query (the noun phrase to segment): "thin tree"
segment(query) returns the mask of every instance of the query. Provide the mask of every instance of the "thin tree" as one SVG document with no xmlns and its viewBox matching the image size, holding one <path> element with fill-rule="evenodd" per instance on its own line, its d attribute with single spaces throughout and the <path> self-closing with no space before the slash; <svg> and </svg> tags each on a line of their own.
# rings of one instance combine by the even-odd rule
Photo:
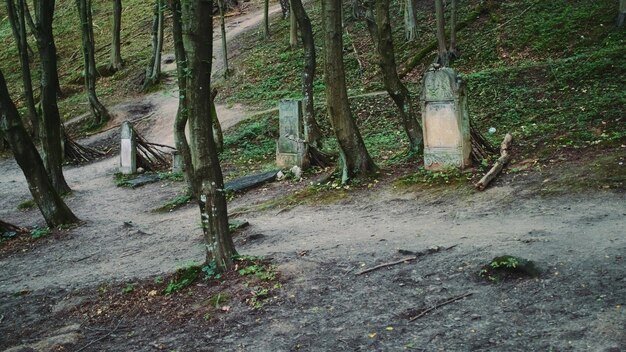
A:
<svg viewBox="0 0 626 352">
<path fill-rule="evenodd" d="M 269 0 L 265 0 L 264 3 L 264 13 L 263 11 L 264 17 L 264 35 L 265 39 L 268 39 L 270 37 L 269 22 Z"/>
<path fill-rule="evenodd" d="M 324 36 L 325 76 L 327 108 L 340 149 L 340 159 L 342 171 L 342 184 L 355 177 L 374 173 L 377 168 L 366 149 L 350 110 L 345 82 L 345 75 L 343 59 L 342 21 L 341 2 L 334 0 L 322 0 L 322 15 Z"/>
<path fill-rule="evenodd" d="M 92 123 L 95 127 L 101 125 L 110 120 L 110 114 L 104 106 L 99 100 L 96 93 L 96 78 L 97 72 L 95 58 L 95 46 L 93 30 L 92 7 L 92 0 L 76 0 L 77 7 L 81 24 L 82 48 L 84 63 L 84 80 L 88 95 L 89 106 L 93 117 Z"/>
<path fill-rule="evenodd" d="M 297 20 L 301 35 L 304 52 L 304 62 L 302 76 L 302 87 L 304 111 L 304 119 L 306 130 L 306 141 L 310 148 L 321 149 L 321 132 L 315 117 L 313 87 L 316 70 L 316 55 L 314 39 L 311 22 L 309 17 L 304 8 L 301 0 L 291 0 L 291 11 Z"/>
<path fill-rule="evenodd" d="M 10 23 L 17 48 L 20 61 L 25 102 L 27 108 L 31 131 L 33 136 L 38 136 L 39 132 L 39 116 L 36 107 L 33 93 L 32 80 L 28 50 L 29 49 L 27 39 L 25 9 L 24 0 L 18 0 L 17 8 L 13 0 L 6 0 L 8 18 Z"/>
<path fill-rule="evenodd" d="M 227 78 L 230 74 L 229 64 L 228 60 L 227 43 L 226 33 L 225 18 L 225 5 L 224 0 L 217 0 L 220 16 L 220 21 L 221 39 L 223 56 L 224 70 L 224 77 Z"/>
<path fill-rule="evenodd" d="M 53 186 L 57 193 L 62 194 L 72 191 L 67 184 L 62 171 L 63 157 L 61 121 L 57 103 L 59 81 L 57 67 L 57 56 L 52 27 L 54 15 L 54 0 L 35 0 L 35 21 L 34 25 L 41 64 L 40 94 L 41 100 L 41 122 L 40 135 L 44 165 Z"/>
<path fill-rule="evenodd" d="M 290 24 L 290 46 L 293 50 L 297 45 L 297 40 L 298 22 L 296 18 L 295 14 L 293 10 L 289 10 Z M 293 7 L 293 3 L 292 5 L 293 0 L 290 0 L 290 9 L 294 8 Z"/>
<path fill-rule="evenodd" d="M 212 17 L 213 0 L 188 0 L 183 3 L 182 9 L 183 35 L 187 66 L 186 92 L 187 106 L 190 129 L 192 164 L 185 167 L 193 167 L 195 188 L 199 190 L 198 199 L 206 249 L 206 259 L 207 263 L 214 261 L 218 269 L 225 270 L 231 267 L 233 263 L 233 257 L 236 252 L 229 229 L 226 199 L 222 172 L 219 162 L 216 144 L 214 140 L 211 119 L 211 69 L 213 29 L 211 21 L 205 20 Z"/>
<path fill-rule="evenodd" d="M 0 70 L 0 129 L 6 137 L 14 154 L 16 161 L 22 170 L 27 180 L 29 189 L 47 224 L 51 227 L 79 222 L 77 218 L 62 200 L 49 179 L 41 159 L 36 148 L 22 123 L 16 107 L 9 95 L 4 76 Z"/>
<path fill-rule="evenodd" d="M 410 149 L 415 152 L 419 152 L 423 145 L 422 129 L 418 121 L 414 105 L 409 91 L 398 76 L 394 50 L 391 24 L 391 20 L 389 14 L 389 4 L 390 0 L 375 0 L 375 9 L 368 5 L 366 19 L 368 30 L 372 39 L 375 44 L 379 60 L 379 64 L 383 78 L 385 88 L 397 107 L 406 133 L 408 137 L 410 145 Z"/>
<path fill-rule="evenodd" d="M 155 0 L 153 24 L 152 29 L 152 51 L 148 66 L 146 71 L 146 75 L 143 87 L 143 90 L 147 90 L 155 85 L 159 82 L 161 73 L 161 54 L 163 45 L 164 33 L 164 0 Z"/>
<path fill-rule="evenodd" d="M 443 0 L 435 0 L 437 34 L 438 50 L 438 58 L 437 62 L 443 66 L 448 66 L 452 60 L 453 60 L 458 56 L 458 52 L 456 46 L 456 0 L 451 0 L 451 17 L 450 40 L 450 47 L 448 48 L 446 44 L 445 24 L 444 5 Z"/>
<path fill-rule="evenodd" d="M 121 69 L 123 65 L 123 61 L 121 57 L 121 28 L 122 6 L 122 0 L 112 0 L 113 4 L 113 20 L 112 39 L 110 59 L 110 62 L 108 67 L 110 71 L 115 72 Z"/>
<path fill-rule="evenodd" d="M 404 15 L 405 35 L 406 41 L 414 41 L 417 37 L 417 22 L 415 6 L 415 0 L 405 0 Z"/>
</svg>

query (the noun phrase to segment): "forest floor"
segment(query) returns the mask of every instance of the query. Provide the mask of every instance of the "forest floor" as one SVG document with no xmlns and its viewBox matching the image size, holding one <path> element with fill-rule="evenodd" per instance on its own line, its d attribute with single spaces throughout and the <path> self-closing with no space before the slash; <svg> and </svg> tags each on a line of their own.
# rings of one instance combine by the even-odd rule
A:
<svg viewBox="0 0 626 352">
<path fill-rule="evenodd" d="M 152 210 L 180 195 L 184 183 L 166 180 L 135 189 L 116 186 L 114 176 L 118 166 L 118 156 L 63 170 L 73 192 L 64 199 L 83 222 L 77 227 L 57 231 L 37 241 L 21 241 L 0 249 L 0 349 L 15 351 L 332 351 L 336 350 L 379 351 L 411 350 L 422 351 L 626 351 L 626 232 L 626 195 L 622 188 L 543 192 L 556 175 L 577 166 L 576 162 L 591 162 L 592 156 L 548 171 L 503 176 L 492 188 L 480 193 L 452 186 L 422 190 L 397 184 L 395 175 L 382 174 L 370 187 L 347 189 L 320 198 L 320 202 L 292 205 L 286 197 L 302 190 L 315 179 L 276 182 L 233 198 L 228 207 L 232 215 L 251 224 L 234 235 L 239 254 L 263 256 L 276 266 L 265 268 L 266 277 L 250 278 L 233 271 L 220 280 L 201 281 L 168 296 L 162 292 L 177 271 L 205 261 L 197 206 L 190 204 L 171 212 L 157 213 Z M 137 120 L 136 128 L 151 142 L 173 144 L 171 128 L 177 102 L 176 91 L 151 94 L 142 99 L 117 106 L 112 127 L 124 119 Z M 0 219 L 28 227 L 45 225 L 37 209 L 17 211 L 18 204 L 31 199 L 23 176 L 12 158 L 0 160 Z M 537 278 L 514 278 L 492 282 L 478 278 L 479 269 L 501 254 L 534 260 L 541 273 Z M 218 114 L 225 129 L 252 113 L 242 106 L 221 106 Z M 117 128 L 85 139 L 81 143 L 102 147 L 117 145 Z M 415 256 L 412 260 L 359 275 L 361 270 Z M 260 17 L 251 15 L 243 24 L 252 26 Z"/>
</svg>

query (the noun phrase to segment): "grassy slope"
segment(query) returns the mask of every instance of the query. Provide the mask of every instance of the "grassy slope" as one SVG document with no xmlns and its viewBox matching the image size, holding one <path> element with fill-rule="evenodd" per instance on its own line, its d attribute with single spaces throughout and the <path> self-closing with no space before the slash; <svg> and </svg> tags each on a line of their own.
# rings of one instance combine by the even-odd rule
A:
<svg viewBox="0 0 626 352">
<path fill-rule="evenodd" d="M 138 86 L 133 82 L 137 76 L 143 72 L 148 60 L 150 49 L 150 34 L 152 18 L 152 2 L 143 0 L 124 0 L 123 4 L 122 27 L 122 57 L 126 66 L 111 77 L 100 78 L 97 85 L 98 94 L 105 104 L 109 105 L 123 100 L 137 93 Z M 57 50 L 59 73 L 64 97 L 59 103 L 61 114 L 66 120 L 87 111 L 86 96 L 83 92 L 81 43 L 77 10 L 74 0 L 57 0 L 54 23 L 54 32 Z M 6 8 L 2 4 L 0 14 L 0 67 L 6 76 L 13 96 L 17 98 L 21 91 L 21 77 L 16 49 L 8 20 L 4 14 Z M 112 23 L 112 6 L 109 0 L 93 0 L 94 33 L 97 52 L 96 61 L 99 67 L 108 65 Z M 33 77 L 34 87 L 38 87 L 39 77 L 39 64 L 35 40 L 30 36 L 30 44 L 35 53 L 31 67 Z M 168 46 L 170 41 L 166 40 L 165 52 L 171 51 Z M 166 30 L 166 38 L 170 36 Z M 22 103 L 20 97 L 17 102 Z"/>
<path fill-rule="evenodd" d="M 616 165 L 626 141 L 626 118 L 623 114 L 626 103 L 623 80 L 626 69 L 624 31 L 614 28 L 615 6 L 612 2 L 592 2 L 583 0 L 531 1 L 486 1 L 483 5 L 487 10 L 458 35 L 462 57 L 453 64 L 464 76 L 468 86 L 471 116 L 481 130 L 496 126 L 498 132 L 490 137 L 497 144 L 505 132 L 512 132 L 516 142 L 516 159 L 537 158 L 542 162 L 554 158 L 563 159 L 582 150 L 615 154 L 607 163 Z M 251 32 L 241 40 L 247 54 L 234 62 L 236 75 L 222 87 L 227 93 L 227 101 L 273 108 L 279 99 L 300 97 L 301 48 L 288 49 L 288 21 L 280 21 L 272 26 L 273 35 L 270 40 L 263 40 L 259 32 Z M 407 160 L 402 149 L 407 143 L 399 125 L 392 104 L 384 97 L 352 99 L 352 108 L 370 151 L 381 166 L 392 166 Z M 350 35 L 344 35 L 346 67 L 350 94 L 381 90 L 382 86 L 375 65 L 374 50 L 363 23 L 353 21 L 348 13 L 346 22 Z M 425 0 L 419 6 L 420 39 L 413 43 L 404 43 L 400 1 L 392 1 L 392 12 L 398 61 L 404 63 L 423 47 L 434 40 L 434 16 L 431 1 Z M 311 2 L 307 8 L 313 20 L 318 49 L 318 73 L 315 93 L 320 108 L 319 121 L 329 130 L 322 105 L 323 93 L 320 20 L 318 2 Z M 434 51 L 405 78 L 411 89 L 418 95 L 421 73 L 434 58 Z M 244 123 L 240 127 L 246 129 L 252 124 L 265 126 L 264 134 L 275 136 L 277 127 L 270 121 L 276 117 L 264 116 L 257 120 Z M 460 18 L 479 5 L 477 0 L 460 0 Z M 273 147 L 269 144 L 260 151 L 263 160 L 272 160 Z M 360 75 L 352 44 L 356 46 L 359 57 L 366 70 Z M 240 146 L 245 154 L 245 144 L 235 138 L 231 143 Z M 328 146 L 335 144 L 329 133 Z M 249 145 L 255 149 L 260 143 Z"/>
</svg>

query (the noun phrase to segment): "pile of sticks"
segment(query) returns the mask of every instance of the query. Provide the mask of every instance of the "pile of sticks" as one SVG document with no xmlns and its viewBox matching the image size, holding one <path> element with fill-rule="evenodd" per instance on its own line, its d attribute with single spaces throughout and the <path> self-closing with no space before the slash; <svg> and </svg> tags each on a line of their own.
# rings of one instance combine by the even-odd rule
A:
<svg viewBox="0 0 626 352">
<path fill-rule="evenodd" d="M 165 145 L 148 142 L 147 140 L 137 133 L 137 131 L 133 129 L 134 135 L 136 136 L 137 152 L 137 166 L 142 168 L 146 171 L 160 171 L 170 169 L 172 161 L 168 153 L 163 150 L 164 149 L 176 150 L 173 147 Z"/>
<path fill-rule="evenodd" d="M 20 227 L 0 220 L 0 234 L 3 233 L 13 233 L 22 234 L 29 233 L 29 231 L 25 228 Z"/>
<path fill-rule="evenodd" d="M 65 160 L 70 161 L 76 163 L 88 162 L 96 160 L 102 157 L 106 156 L 106 153 L 96 149 L 78 144 L 78 143 L 71 139 L 67 133 L 63 130 L 64 140 L 64 152 Z"/>
<path fill-rule="evenodd" d="M 496 153 L 497 153 L 497 149 L 486 139 L 474 125 L 470 119 L 470 126 L 471 152 L 472 160 L 480 164 L 483 160 L 488 159 Z"/>
</svg>

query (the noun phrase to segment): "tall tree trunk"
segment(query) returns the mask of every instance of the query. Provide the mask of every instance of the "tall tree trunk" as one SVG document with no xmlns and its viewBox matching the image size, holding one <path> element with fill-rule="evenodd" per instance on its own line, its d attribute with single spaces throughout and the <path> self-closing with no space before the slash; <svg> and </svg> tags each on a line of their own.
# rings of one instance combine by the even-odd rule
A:
<svg viewBox="0 0 626 352">
<path fill-rule="evenodd" d="M 152 31 L 152 52 L 147 70 L 143 88 L 144 91 L 149 89 L 159 82 L 161 73 L 161 55 L 163 43 L 164 31 L 164 0 L 155 0 L 154 17 Z"/>
<path fill-rule="evenodd" d="M 84 64 L 85 86 L 87 90 L 90 109 L 92 114 L 93 120 L 92 122 L 93 126 L 99 126 L 111 119 L 109 113 L 99 100 L 96 93 L 96 76 L 95 47 L 93 31 L 92 8 L 92 0 L 76 0 L 77 7 L 81 24 L 82 46 Z"/>
<path fill-rule="evenodd" d="M 36 0 L 35 4 L 37 43 L 41 64 L 41 85 L 40 89 L 41 101 L 41 118 L 40 135 L 44 165 L 54 188 L 60 195 L 72 191 L 67 184 L 62 171 L 63 155 L 61 121 L 57 103 L 59 80 L 58 76 L 56 48 L 53 36 L 52 28 L 55 0 Z"/>
<path fill-rule="evenodd" d="M 450 45 L 448 53 L 450 60 L 454 60 L 458 57 L 458 53 L 456 45 L 456 39 L 457 9 L 457 0 L 451 0 L 450 28 Z"/>
<path fill-rule="evenodd" d="M 316 69 L 316 56 L 313 32 L 310 19 L 304 8 L 301 0 L 291 0 L 291 12 L 297 19 L 301 34 L 305 57 L 304 58 L 304 65 L 302 75 L 302 87 L 304 111 L 304 118 L 306 130 L 306 141 L 309 146 L 317 149 L 321 148 L 321 133 L 317 122 L 315 118 L 315 113 L 313 95 L 313 86 Z"/>
<path fill-rule="evenodd" d="M 224 68 L 224 77 L 227 78 L 230 74 L 229 64 L 228 60 L 227 41 L 226 35 L 225 16 L 225 7 L 224 0 L 217 0 L 220 14 L 220 21 L 221 39 L 223 56 Z"/>
<path fill-rule="evenodd" d="M 345 82 L 345 75 L 343 59 L 342 21 L 341 2 L 334 0 L 322 0 L 322 15 L 324 35 L 325 71 L 326 95 L 328 112 L 339 144 L 342 170 L 342 182 L 345 183 L 354 177 L 374 173 L 377 168 L 367 151 L 355 122 L 351 114 Z"/>
<path fill-rule="evenodd" d="M 122 5 L 122 0 L 113 0 L 113 19 L 112 40 L 110 60 L 109 69 L 113 72 L 120 70 L 122 68 L 123 62 L 121 56 L 121 27 Z"/>
<path fill-rule="evenodd" d="M 297 45 L 297 40 L 298 22 L 296 18 L 295 14 L 293 10 L 290 11 L 290 46 L 293 50 Z M 293 8 L 293 3 L 292 5 L 293 0 L 290 0 L 290 6 L 291 10 Z"/>
<path fill-rule="evenodd" d="M 22 170 L 28 182 L 29 189 L 47 224 L 51 227 L 78 222 L 77 218 L 62 200 L 49 179 L 37 150 L 22 123 L 17 110 L 9 95 L 4 76 L 0 70 L 0 129 L 6 136 L 18 164 Z"/>
<path fill-rule="evenodd" d="M 405 26 L 405 37 L 407 41 L 412 41 L 416 39 L 417 35 L 417 22 L 415 6 L 414 0 L 405 0 L 404 22 Z"/>
<path fill-rule="evenodd" d="M 193 196 L 197 197 L 200 191 L 195 188 L 193 164 L 190 149 L 186 135 L 186 128 L 188 120 L 187 97 L 187 59 L 183 41 L 181 12 L 182 10 L 180 0 L 169 0 L 172 17 L 172 29 L 175 53 L 177 65 L 177 74 L 179 89 L 179 103 L 176 117 L 174 125 L 174 131 L 175 145 L 183 160 L 185 177 L 187 184 L 188 190 Z"/>
<path fill-rule="evenodd" d="M 436 16 L 437 31 L 438 51 L 438 63 L 443 66 L 447 66 L 449 57 L 446 44 L 445 35 L 445 26 L 444 7 L 443 0 L 435 0 Z"/>
<path fill-rule="evenodd" d="M 373 41 L 376 45 L 381 70 L 386 90 L 398 108 L 404 128 L 410 143 L 410 149 L 415 152 L 419 152 L 422 148 L 423 142 L 422 129 L 418 121 L 413 103 L 409 92 L 398 76 L 393 44 L 392 30 L 390 22 L 389 9 L 389 0 L 376 0 L 375 15 L 369 8 L 366 18 L 368 29 Z"/>
<path fill-rule="evenodd" d="M 265 0 L 264 3 L 264 35 L 265 39 L 268 39 L 270 37 L 269 22 L 269 0 Z"/>
<path fill-rule="evenodd" d="M 236 252 L 229 229 L 226 200 L 222 172 L 220 167 L 216 145 L 213 136 L 211 117 L 211 88 L 212 38 L 213 31 L 211 21 L 205 20 L 212 17 L 213 0 L 188 0 L 183 3 L 183 36 L 189 74 L 187 80 L 187 104 L 190 127 L 191 149 L 196 187 L 201 190 L 198 199 L 207 253 L 206 257 L 207 263 L 214 261 L 220 270 L 225 270 L 231 267 L 233 263 L 233 256 Z"/>
<path fill-rule="evenodd" d="M 6 0 L 7 8 L 7 13 L 16 43 L 20 60 L 24 94 L 32 136 L 38 136 L 39 132 L 39 118 L 35 104 L 33 93 L 32 82 L 28 50 L 29 49 L 27 40 L 25 10 L 24 0 L 18 0 L 18 5 L 16 9 L 14 0 Z"/>
</svg>

